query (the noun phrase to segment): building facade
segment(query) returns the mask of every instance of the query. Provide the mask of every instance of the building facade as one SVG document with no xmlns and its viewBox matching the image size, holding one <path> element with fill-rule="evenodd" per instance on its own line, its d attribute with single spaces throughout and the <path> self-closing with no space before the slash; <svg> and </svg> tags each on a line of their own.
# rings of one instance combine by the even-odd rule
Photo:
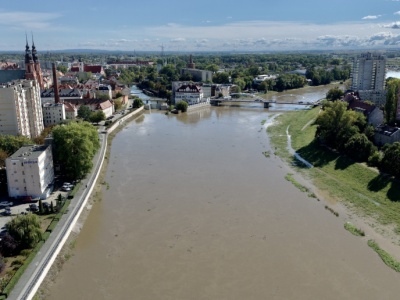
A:
<svg viewBox="0 0 400 300">
<path fill-rule="evenodd" d="M 199 103 L 206 102 L 208 98 L 204 98 L 204 94 L 203 93 L 202 88 L 200 85 L 192 84 L 185 84 L 181 86 L 175 91 L 175 103 L 176 103 L 180 101 L 184 101 L 188 103 L 190 105 L 198 104 Z"/>
<path fill-rule="evenodd" d="M 45 103 L 42 108 L 43 114 L 43 119 L 44 125 L 45 127 L 59 124 L 64 120 L 66 119 L 66 115 L 65 108 L 63 103 Z"/>
<path fill-rule="evenodd" d="M 16 80 L 0 86 L 0 134 L 11 135 L 22 135 L 31 138 L 39 136 L 44 129 L 42 107 L 40 97 L 40 87 L 37 80 Z"/>
<path fill-rule="evenodd" d="M 38 145 L 28 145 L 22 147 L 12 155 L 6 159 L 6 164 L 8 188 L 9 197 L 15 198 L 28 197 L 46 199 L 50 194 L 53 188 L 54 176 L 54 172 L 52 151 L 50 145 L 36 146 Z"/>
<path fill-rule="evenodd" d="M 372 53 L 365 53 L 358 56 L 355 60 L 353 64 L 352 75 L 352 84 L 351 89 L 359 92 L 360 97 L 362 101 L 368 100 L 372 101 L 377 104 L 381 104 L 385 102 L 386 95 L 385 90 L 386 59 L 383 55 Z"/>
</svg>

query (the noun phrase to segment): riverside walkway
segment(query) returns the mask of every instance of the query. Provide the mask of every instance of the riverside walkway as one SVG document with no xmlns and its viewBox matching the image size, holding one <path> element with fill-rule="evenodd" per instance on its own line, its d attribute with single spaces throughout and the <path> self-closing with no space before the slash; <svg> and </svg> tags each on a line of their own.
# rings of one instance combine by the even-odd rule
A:
<svg viewBox="0 0 400 300">
<path fill-rule="evenodd" d="M 121 123 L 142 111 L 143 106 L 117 120 L 112 127 L 110 127 L 106 133 L 103 126 L 98 129 L 101 147 L 93 159 L 93 168 L 91 174 L 86 178 L 82 180 L 80 188 L 71 202 L 66 212 L 60 220 L 56 227 L 51 234 L 19 280 L 10 294 L 6 299 L 19 300 L 28 300 L 32 299 L 37 291 L 67 239 L 73 227 L 77 221 L 88 200 L 95 185 L 98 177 L 100 173 L 107 147 L 107 134 L 111 132 L 118 127 Z"/>
</svg>

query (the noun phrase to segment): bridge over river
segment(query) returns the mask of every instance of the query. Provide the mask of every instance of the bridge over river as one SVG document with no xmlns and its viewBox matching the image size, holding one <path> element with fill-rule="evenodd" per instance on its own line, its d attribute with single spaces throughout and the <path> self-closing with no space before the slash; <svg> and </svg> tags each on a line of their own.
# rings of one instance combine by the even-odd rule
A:
<svg viewBox="0 0 400 300">
<path fill-rule="evenodd" d="M 212 99 L 210 100 L 210 104 L 214 106 L 232 105 L 239 104 L 250 104 L 257 103 L 262 104 L 264 108 L 269 108 L 273 104 L 298 105 L 310 106 L 314 107 L 319 105 L 322 99 L 315 102 L 305 102 L 301 101 L 297 102 L 281 101 L 272 100 L 268 100 L 261 98 L 256 98 L 254 99 Z"/>
</svg>

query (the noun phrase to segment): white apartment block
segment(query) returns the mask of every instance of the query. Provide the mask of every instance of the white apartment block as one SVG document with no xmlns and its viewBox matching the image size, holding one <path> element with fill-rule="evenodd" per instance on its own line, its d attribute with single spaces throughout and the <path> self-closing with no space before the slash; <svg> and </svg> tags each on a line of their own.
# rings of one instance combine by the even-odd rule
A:
<svg viewBox="0 0 400 300">
<path fill-rule="evenodd" d="M 6 159 L 6 167 L 9 197 L 16 198 L 30 196 L 33 198 L 37 198 L 46 199 L 50 194 L 53 188 L 54 176 L 53 158 L 52 154 L 51 145 L 45 145 L 41 146 L 33 145 L 27 145 L 22 147 L 12 155 Z"/>
<path fill-rule="evenodd" d="M 0 85 L 0 134 L 9 135 L 22 135 L 31 138 L 39 136 L 44 129 L 43 120 L 42 108 L 40 96 L 40 86 L 36 80 L 16 80 L 9 83 Z"/>
<path fill-rule="evenodd" d="M 65 107 L 63 103 L 45 103 L 42 108 L 43 114 L 43 119 L 44 125 L 45 127 L 59 124 L 64 120 L 66 119 L 66 114 Z"/>
<path fill-rule="evenodd" d="M 385 87 L 386 58 L 382 55 L 373 53 L 365 53 L 358 56 L 355 60 L 353 64 L 352 77 L 352 84 L 351 89 L 359 92 L 361 100 L 369 100 L 375 102 L 373 103 L 381 104 L 385 102 L 385 92 L 384 94 Z"/>
</svg>

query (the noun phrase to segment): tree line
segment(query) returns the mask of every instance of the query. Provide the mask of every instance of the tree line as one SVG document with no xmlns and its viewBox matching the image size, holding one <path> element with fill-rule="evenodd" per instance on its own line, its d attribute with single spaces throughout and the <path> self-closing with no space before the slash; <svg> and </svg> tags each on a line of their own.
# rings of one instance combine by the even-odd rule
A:
<svg viewBox="0 0 400 300">
<path fill-rule="evenodd" d="M 325 101 L 323 104 L 323 110 L 318 116 L 314 123 L 317 127 L 316 138 L 320 143 L 340 152 L 359 162 L 366 162 L 371 166 L 377 167 L 380 170 L 396 177 L 400 177 L 400 143 L 396 142 L 392 144 L 385 144 L 380 150 L 374 145 L 373 140 L 375 131 L 373 126 L 367 124 L 366 118 L 362 113 L 353 111 L 347 109 L 348 103 L 341 101 Z"/>
</svg>

